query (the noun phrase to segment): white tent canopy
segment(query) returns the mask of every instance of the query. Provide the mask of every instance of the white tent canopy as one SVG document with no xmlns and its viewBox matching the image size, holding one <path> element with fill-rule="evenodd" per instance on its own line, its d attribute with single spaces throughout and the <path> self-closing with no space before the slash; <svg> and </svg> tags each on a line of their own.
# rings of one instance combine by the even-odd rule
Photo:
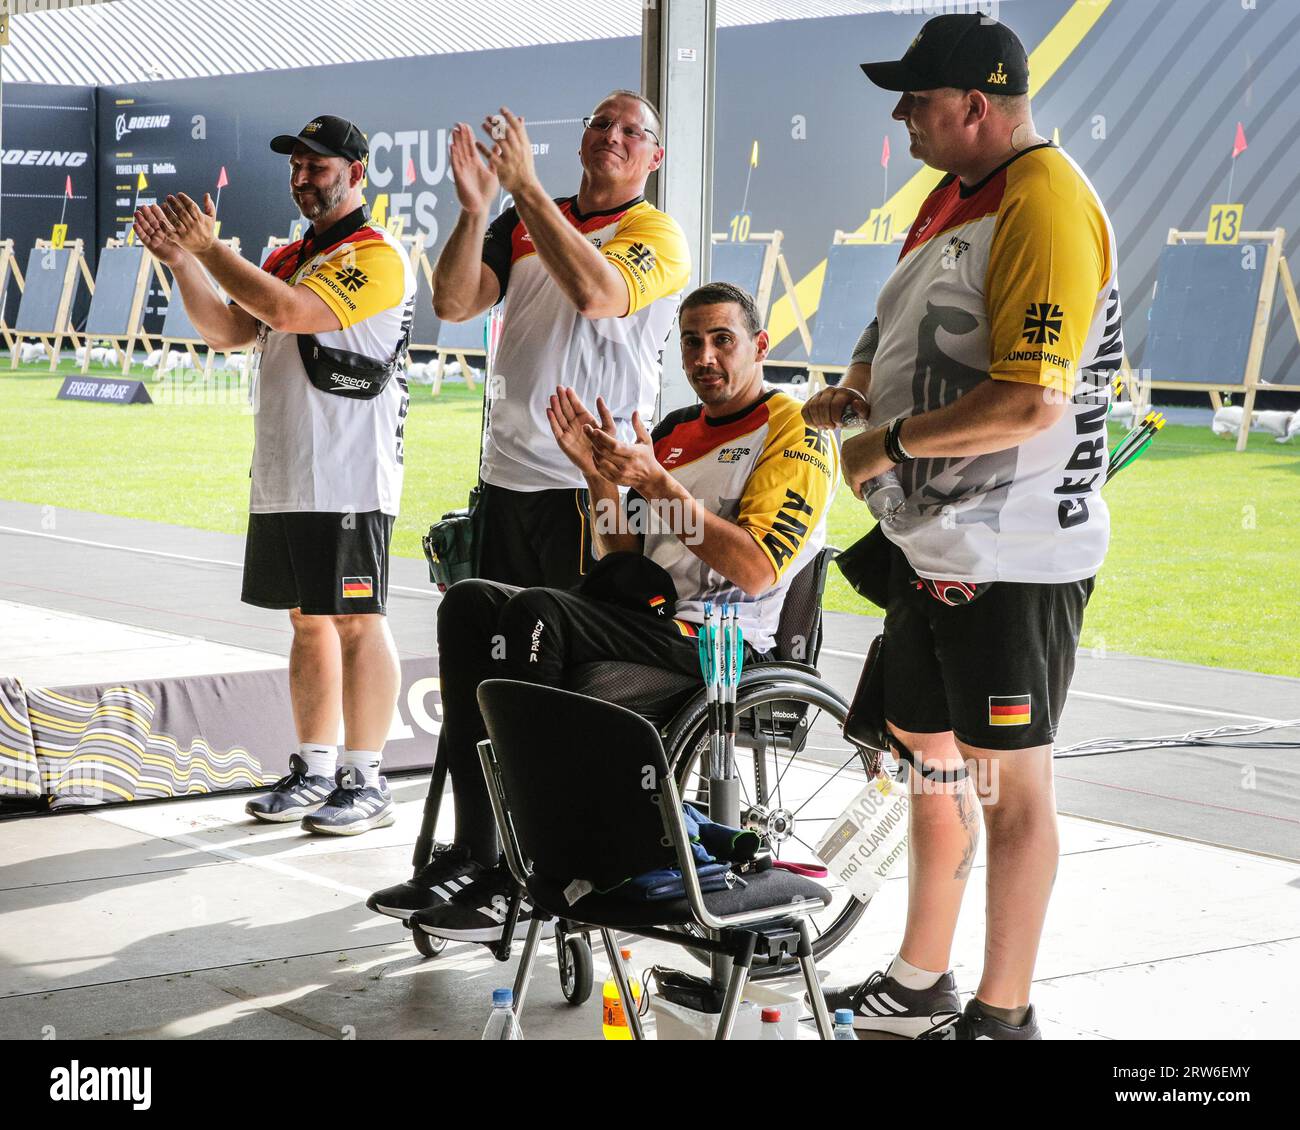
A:
<svg viewBox="0 0 1300 1130">
<path fill-rule="evenodd" d="M 354 62 L 641 35 L 643 0 L 394 0 L 140 0 L 116 0 L 112 3 L 27 13 L 13 20 L 11 45 L 1 52 L 3 82 L 104 85 L 233 74 Z M 718 27 L 897 10 L 895 0 L 718 0 Z"/>
</svg>

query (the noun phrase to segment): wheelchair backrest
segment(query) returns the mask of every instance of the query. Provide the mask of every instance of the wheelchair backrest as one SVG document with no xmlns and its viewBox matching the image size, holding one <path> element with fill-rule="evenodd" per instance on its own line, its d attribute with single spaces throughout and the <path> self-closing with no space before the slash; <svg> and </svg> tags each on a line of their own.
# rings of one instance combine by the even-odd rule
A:
<svg viewBox="0 0 1300 1130">
<path fill-rule="evenodd" d="M 658 804 L 659 787 L 669 772 L 658 731 L 642 717 L 622 707 L 563 690 L 519 681 L 495 679 L 480 683 L 477 695 L 494 755 L 500 767 L 505 801 L 521 851 L 536 873 L 553 881 L 587 880 L 598 890 L 610 889 L 628 878 L 676 863 L 676 851 L 665 843 L 665 828 Z"/>
<path fill-rule="evenodd" d="M 820 652 L 822 633 L 822 599 L 830 564 L 839 550 L 827 545 L 801 570 L 791 583 L 786 593 L 776 634 L 775 652 L 778 658 L 815 666 Z"/>
</svg>

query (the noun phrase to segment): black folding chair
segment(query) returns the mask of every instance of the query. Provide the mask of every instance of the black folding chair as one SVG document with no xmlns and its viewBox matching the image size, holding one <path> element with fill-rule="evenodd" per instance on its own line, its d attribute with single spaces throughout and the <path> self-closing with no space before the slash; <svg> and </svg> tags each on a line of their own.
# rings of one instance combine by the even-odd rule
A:
<svg viewBox="0 0 1300 1130">
<path fill-rule="evenodd" d="M 657 729 L 643 717 L 623 707 L 560 689 L 509 680 L 488 680 L 479 686 L 478 699 L 489 736 L 478 748 L 502 845 L 515 882 L 535 906 L 516 984 L 516 1013 L 522 1009 L 544 921 L 553 916 L 594 927 L 601 933 L 633 1038 L 644 1038 L 614 931 L 620 931 L 731 957 L 734 963 L 718 1020 L 717 1039 L 728 1039 L 756 952 L 779 963 L 784 953 L 798 958 L 821 1038 L 833 1037 L 816 972 L 807 916 L 823 909 L 831 898 L 820 884 L 779 868 L 753 873 L 726 890 L 702 894 L 683 820 L 681 802 Z M 686 897 L 649 901 L 619 893 L 624 880 L 669 865 L 682 869 Z M 679 932 L 691 924 L 704 936 Z"/>
</svg>

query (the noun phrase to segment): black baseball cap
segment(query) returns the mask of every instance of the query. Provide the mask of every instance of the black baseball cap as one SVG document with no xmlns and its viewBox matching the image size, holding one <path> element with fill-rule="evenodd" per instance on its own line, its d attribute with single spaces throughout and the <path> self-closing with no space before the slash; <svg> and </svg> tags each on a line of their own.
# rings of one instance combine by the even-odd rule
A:
<svg viewBox="0 0 1300 1130">
<path fill-rule="evenodd" d="M 974 89 L 993 94 L 1022 95 L 1029 90 L 1028 59 L 1022 43 L 1010 28 L 988 16 L 976 13 L 937 16 L 927 21 L 901 60 L 860 64 L 862 69 L 872 83 L 887 90 L 907 92 L 948 87 L 964 90 Z"/>
<path fill-rule="evenodd" d="M 276 153 L 290 154 L 300 144 L 321 155 L 345 158 L 349 161 L 368 161 L 368 142 L 358 127 L 348 120 L 330 115 L 321 115 L 311 121 L 296 135 L 285 134 L 274 137 L 269 146 Z"/>
</svg>

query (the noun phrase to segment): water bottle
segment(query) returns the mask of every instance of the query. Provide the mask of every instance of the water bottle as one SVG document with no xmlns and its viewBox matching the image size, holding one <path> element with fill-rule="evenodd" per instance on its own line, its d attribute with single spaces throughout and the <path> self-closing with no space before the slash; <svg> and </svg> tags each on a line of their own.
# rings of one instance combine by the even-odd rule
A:
<svg viewBox="0 0 1300 1130">
<path fill-rule="evenodd" d="M 865 500 L 872 515 L 880 522 L 886 522 L 896 517 L 905 504 L 906 496 L 896 471 L 889 469 L 867 482 L 864 491 Z"/>
<path fill-rule="evenodd" d="M 631 1040 L 632 1037 L 616 982 L 612 975 L 604 982 L 602 996 L 602 1032 L 605 1040 Z M 628 980 L 633 997 L 639 1008 L 642 991 L 639 981 L 629 973 Z M 633 954 L 630 949 L 624 948 L 619 951 L 626 966 Z"/>
<path fill-rule="evenodd" d="M 779 1009 L 770 1007 L 762 1009 L 759 1040 L 784 1040 L 779 1027 L 781 1017 L 781 1013 Z"/>
<path fill-rule="evenodd" d="M 493 990 L 492 1001 L 492 1010 L 482 1036 L 482 1040 L 523 1040 L 523 1035 L 513 1011 L 513 993 L 511 988 L 499 988 Z"/>
<path fill-rule="evenodd" d="M 834 1015 L 833 1039 L 856 1041 L 856 1037 L 853 1025 L 853 1012 L 848 1009 L 837 1009 Z"/>
</svg>

